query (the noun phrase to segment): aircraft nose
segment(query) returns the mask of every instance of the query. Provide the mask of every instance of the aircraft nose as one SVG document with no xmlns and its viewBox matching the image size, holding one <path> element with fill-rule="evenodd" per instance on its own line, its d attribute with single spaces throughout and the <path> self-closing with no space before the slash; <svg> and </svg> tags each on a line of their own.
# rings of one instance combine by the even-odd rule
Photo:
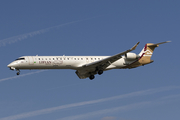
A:
<svg viewBox="0 0 180 120">
<path fill-rule="evenodd" d="M 13 67 L 14 63 L 11 63 L 6 66 L 10 68 L 11 67 Z"/>
<path fill-rule="evenodd" d="M 11 64 L 8 64 L 7 67 L 11 67 Z"/>
<path fill-rule="evenodd" d="M 15 70 L 17 65 L 15 62 L 13 62 L 7 65 L 7 68 L 8 66 L 11 70 Z"/>
<path fill-rule="evenodd" d="M 11 63 L 6 66 L 10 68 L 13 67 L 17 67 L 18 65 L 18 63 L 14 62 Z"/>
<path fill-rule="evenodd" d="M 11 63 L 6 66 L 10 68 L 14 66 L 14 63 Z"/>
</svg>

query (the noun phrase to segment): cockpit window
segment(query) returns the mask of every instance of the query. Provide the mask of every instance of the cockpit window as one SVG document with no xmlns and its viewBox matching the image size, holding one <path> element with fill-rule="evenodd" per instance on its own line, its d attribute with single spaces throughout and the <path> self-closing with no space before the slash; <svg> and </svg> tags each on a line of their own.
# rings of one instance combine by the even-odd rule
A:
<svg viewBox="0 0 180 120">
<path fill-rule="evenodd" d="M 25 58 L 19 58 L 14 61 L 21 60 L 25 60 Z"/>
</svg>

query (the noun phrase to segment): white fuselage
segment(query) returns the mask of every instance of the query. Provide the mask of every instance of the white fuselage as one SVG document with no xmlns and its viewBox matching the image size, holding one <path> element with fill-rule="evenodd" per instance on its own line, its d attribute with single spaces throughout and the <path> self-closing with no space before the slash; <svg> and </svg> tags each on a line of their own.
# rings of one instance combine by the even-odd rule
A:
<svg viewBox="0 0 180 120">
<path fill-rule="evenodd" d="M 131 53 L 130 52 L 134 50 L 136 50 L 135 49 L 139 43 L 139 42 L 135 44 L 132 48 L 120 53 L 116 54 L 112 56 L 37 56 L 23 56 L 17 59 L 8 65 L 8 67 L 12 70 L 16 70 L 18 76 L 20 73 L 20 69 L 72 69 L 77 71 L 75 72 L 80 79 L 84 79 L 88 77 L 90 78 L 90 80 L 94 79 L 96 74 L 102 75 L 103 71 L 104 71 L 112 69 L 129 69 L 134 68 L 148 64 L 153 62 L 154 61 L 150 59 L 155 48 L 162 44 L 169 42 L 170 41 L 165 41 L 167 42 L 157 43 L 158 44 L 147 43 L 139 54 Z"/>
<path fill-rule="evenodd" d="M 8 67 L 10 67 L 16 69 L 71 69 L 78 70 L 78 68 L 83 66 L 83 65 L 92 63 L 106 58 L 110 56 L 23 56 L 9 64 Z M 108 66 L 106 70 L 111 69 L 119 69 L 123 67 L 127 64 L 129 64 L 133 62 L 134 61 L 128 61 L 123 57 L 109 66 Z"/>
</svg>

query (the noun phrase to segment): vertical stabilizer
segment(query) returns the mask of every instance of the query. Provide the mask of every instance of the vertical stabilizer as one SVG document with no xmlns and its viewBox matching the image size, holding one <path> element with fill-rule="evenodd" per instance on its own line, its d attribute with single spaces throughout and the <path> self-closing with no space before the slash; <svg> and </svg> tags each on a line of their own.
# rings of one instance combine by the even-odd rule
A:
<svg viewBox="0 0 180 120">
<path fill-rule="evenodd" d="M 155 44 L 151 43 L 147 43 L 145 46 L 139 54 L 140 58 L 138 62 L 143 65 L 146 64 L 148 64 L 154 61 L 150 59 L 152 58 L 151 57 L 153 53 L 155 48 L 159 46 L 161 44 L 167 43 L 171 41 L 168 41 L 164 42 Z"/>
</svg>

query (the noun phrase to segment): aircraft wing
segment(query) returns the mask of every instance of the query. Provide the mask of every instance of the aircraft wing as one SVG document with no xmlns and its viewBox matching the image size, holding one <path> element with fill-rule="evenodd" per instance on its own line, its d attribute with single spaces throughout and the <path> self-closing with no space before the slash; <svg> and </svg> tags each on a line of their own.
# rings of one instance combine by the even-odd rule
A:
<svg viewBox="0 0 180 120">
<path fill-rule="evenodd" d="M 120 59 L 121 57 L 122 59 L 122 55 L 124 55 L 129 52 L 135 50 L 138 45 L 140 42 L 139 42 L 136 44 L 130 49 L 115 55 L 109 57 L 98 61 L 83 65 L 79 68 L 80 69 L 76 71 L 76 75 L 77 74 L 79 78 L 83 79 L 89 77 L 92 73 L 93 75 L 97 74 L 98 69 L 99 70 L 104 70 L 110 65 L 114 62 Z"/>
</svg>

